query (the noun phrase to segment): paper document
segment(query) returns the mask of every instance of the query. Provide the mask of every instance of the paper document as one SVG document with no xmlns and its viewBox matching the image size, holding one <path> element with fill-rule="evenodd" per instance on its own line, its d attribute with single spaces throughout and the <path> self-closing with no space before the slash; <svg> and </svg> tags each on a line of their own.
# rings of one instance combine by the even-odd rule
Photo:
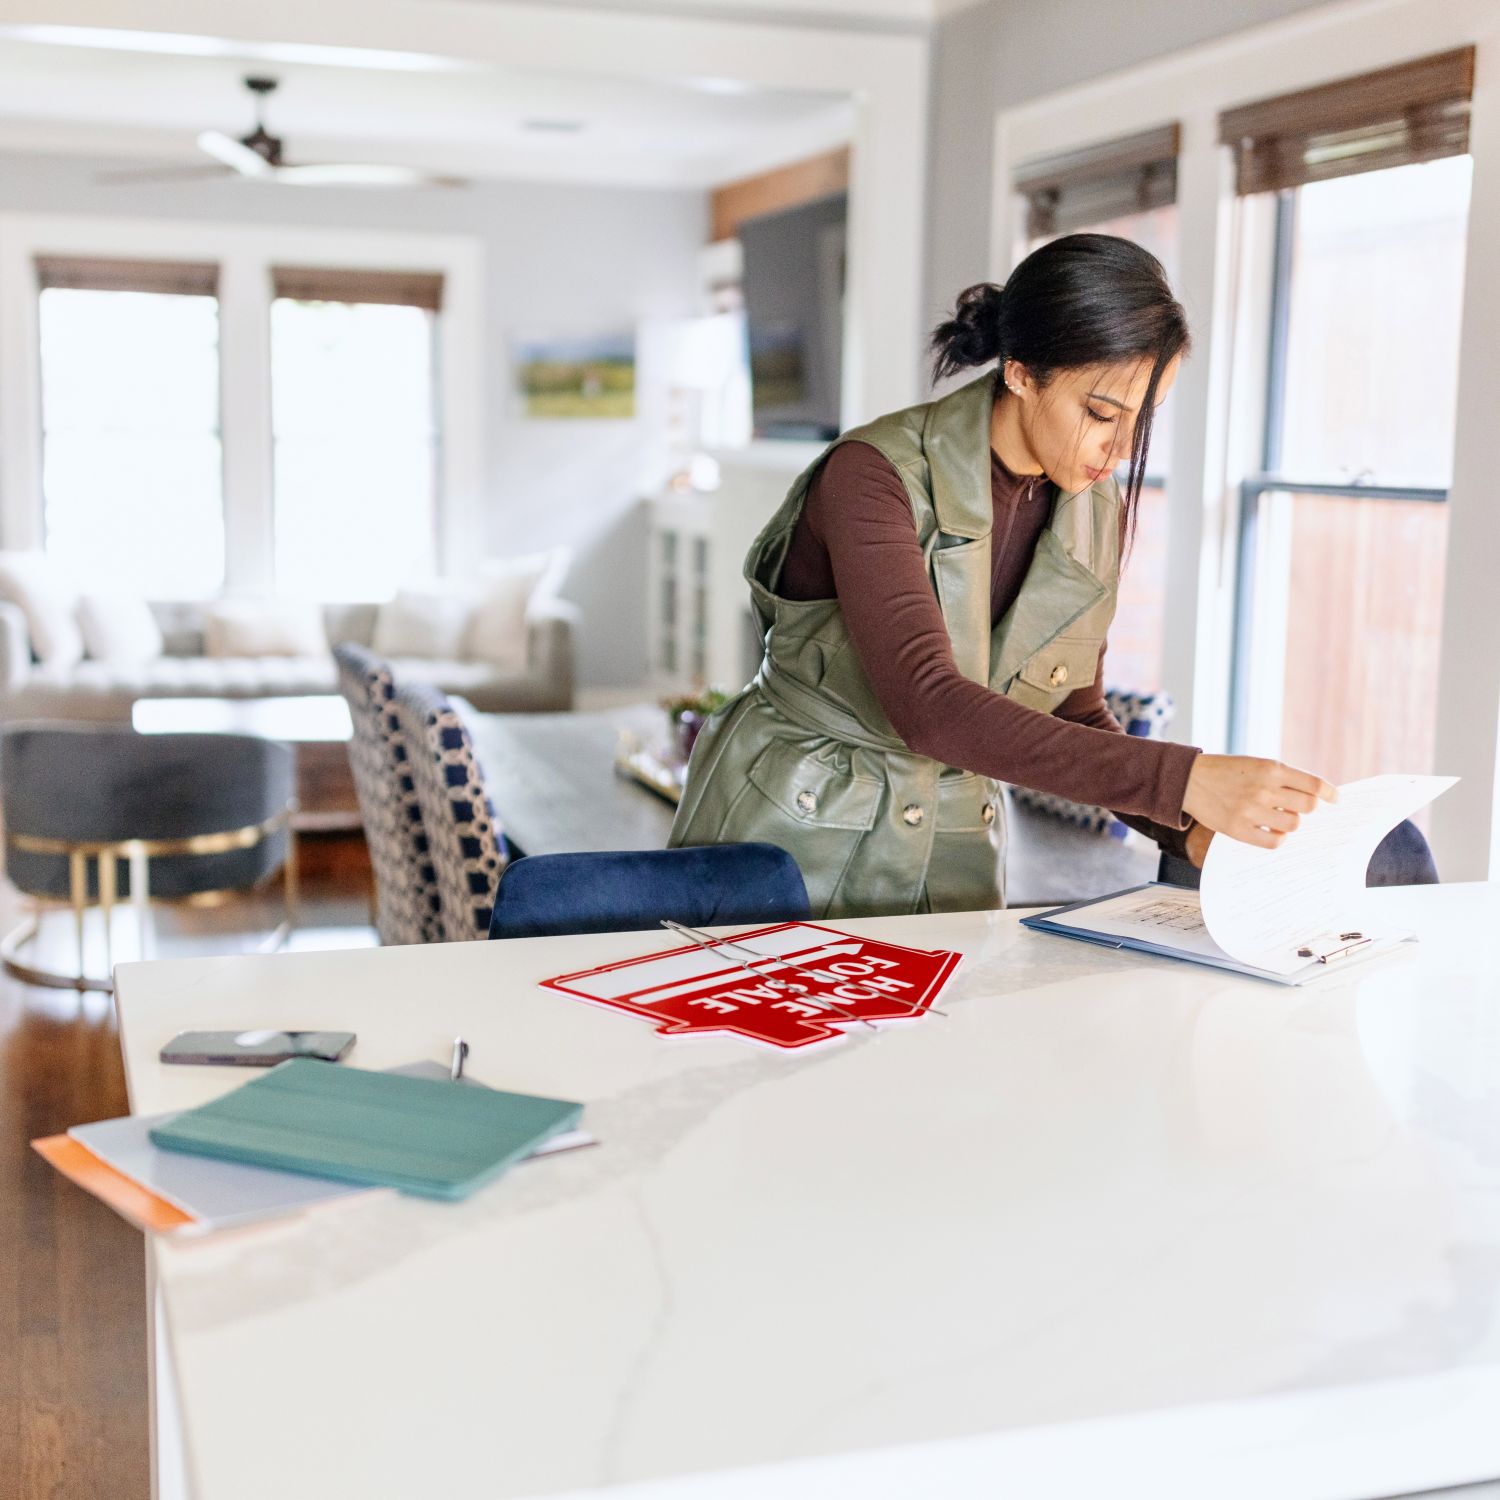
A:
<svg viewBox="0 0 1500 1500">
<path fill-rule="evenodd" d="M 1219 947 L 1241 963 L 1285 974 L 1306 964 L 1301 948 L 1311 946 L 1318 952 L 1350 931 L 1370 937 L 1366 922 L 1366 870 L 1375 849 L 1389 831 L 1455 784 L 1457 777 L 1385 775 L 1345 784 L 1336 803 L 1321 803 L 1277 849 L 1264 849 L 1222 836 L 1213 838 L 1204 867 L 1200 895 L 1205 927 Z"/>
<path fill-rule="evenodd" d="M 1103 935 L 1180 949 L 1199 957 L 1224 960 L 1230 957 L 1213 939 L 1205 924 L 1198 891 L 1186 888 L 1160 885 L 1152 885 L 1122 893 L 1087 907 L 1087 921 L 1089 928 Z"/>
<path fill-rule="evenodd" d="M 1370 858 L 1387 833 L 1456 782 L 1452 777 L 1386 775 L 1342 786 L 1337 803 L 1321 803 L 1277 849 L 1264 849 L 1219 835 L 1211 842 L 1199 890 L 1155 884 L 1022 919 L 1035 930 L 1202 963 L 1297 985 L 1331 971 L 1331 964 L 1358 961 L 1388 950 L 1410 934 L 1376 929 L 1369 921 L 1365 880 Z"/>
</svg>

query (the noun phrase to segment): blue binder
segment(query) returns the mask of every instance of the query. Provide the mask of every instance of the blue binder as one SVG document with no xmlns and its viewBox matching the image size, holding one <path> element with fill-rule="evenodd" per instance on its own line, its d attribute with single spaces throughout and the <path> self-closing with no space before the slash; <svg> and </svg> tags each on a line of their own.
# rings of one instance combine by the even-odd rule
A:
<svg viewBox="0 0 1500 1500">
<path fill-rule="evenodd" d="M 1284 985 L 1299 986 L 1345 970 L 1353 964 L 1386 952 L 1409 937 L 1404 934 L 1372 939 L 1355 950 L 1334 948 L 1310 958 L 1303 968 L 1286 975 L 1244 964 L 1226 955 L 1215 957 L 1156 942 L 1106 933 L 1090 928 L 1080 915 L 1099 905 L 1143 890 L 1162 889 L 1180 893 L 1182 888 L 1151 882 L 1022 918 L 1021 925 L 1033 931 L 1049 933 L 1113 949 L 1133 951 L 1196 964 Z"/>
</svg>

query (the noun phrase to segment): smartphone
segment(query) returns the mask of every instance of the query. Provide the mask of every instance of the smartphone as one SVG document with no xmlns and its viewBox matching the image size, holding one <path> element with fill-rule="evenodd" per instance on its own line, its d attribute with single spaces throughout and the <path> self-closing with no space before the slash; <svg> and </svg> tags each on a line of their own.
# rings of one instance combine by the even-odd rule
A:
<svg viewBox="0 0 1500 1500">
<path fill-rule="evenodd" d="M 270 1067 L 290 1058 L 310 1058 L 335 1062 L 345 1057 L 357 1038 L 352 1032 L 310 1031 L 247 1030 L 243 1031 L 192 1031 L 180 1033 L 161 1049 L 160 1060 L 165 1063 Z"/>
</svg>

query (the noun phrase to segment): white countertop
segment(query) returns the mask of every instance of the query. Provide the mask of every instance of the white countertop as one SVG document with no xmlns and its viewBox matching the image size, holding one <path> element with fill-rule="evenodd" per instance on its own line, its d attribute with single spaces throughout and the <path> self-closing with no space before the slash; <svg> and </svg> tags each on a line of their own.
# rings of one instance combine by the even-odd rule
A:
<svg viewBox="0 0 1500 1500">
<path fill-rule="evenodd" d="M 1345 1500 L 1500 1476 L 1500 886 L 1381 893 L 1425 939 L 1414 948 L 1300 991 L 1025 932 L 1007 912 L 838 924 L 967 956 L 936 1017 L 802 1056 L 766 1053 L 732 1040 L 662 1040 L 646 1023 L 539 990 L 537 979 L 665 946 L 653 933 L 143 964 L 119 970 L 118 999 L 132 1108 L 144 1113 L 195 1104 L 243 1080 L 238 1071 L 161 1066 L 156 1050 L 179 1029 L 278 1025 L 356 1030 L 355 1067 L 443 1057 L 461 1031 L 483 1082 L 581 1099 L 599 1147 L 526 1164 L 459 1206 L 376 1193 L 279 1224 L 155 1247 L 196 1494 L 204 1498 L 548 1496 L 607 1488 L 616 1496 L 1151 1496 L 1155 1500 Z"/>
</svg>

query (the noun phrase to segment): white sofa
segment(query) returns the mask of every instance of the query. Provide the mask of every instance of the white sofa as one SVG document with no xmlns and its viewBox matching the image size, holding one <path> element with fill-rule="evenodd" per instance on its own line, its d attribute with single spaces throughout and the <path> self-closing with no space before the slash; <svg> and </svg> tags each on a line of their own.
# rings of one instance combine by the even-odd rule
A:
<svg viewBox="0 0 1500 1500">
<path fill-rule="evenodd" d="M 129 723 L 133 704 L 141 698 L 190 696 L 245 698 L 333 693 L 337 691 L 332 654 L 245 657 L 204 655 L 204 621 L 201 608 L 188 604 L 152 604 L 165 641 L 164 654 L 138 663 L 123 664 L 86 658 L 68 666 L 36 661 L 25 616 L 17 605 L 0 601 L 0 721 L 36 720 Z M 394 658 L 398 678 L 432 684 L 462 696 L 483 712 L 568 710 L 573 706 L 575 608 L 555 598 L 533 606 L 528 619 L 526 665 L 512 670 L 484 661 Z M 377 607 L 373 604 L 325 605 L 324 622 L 330 644 L 349 641 L 372 645 Z"/>
</svg>

